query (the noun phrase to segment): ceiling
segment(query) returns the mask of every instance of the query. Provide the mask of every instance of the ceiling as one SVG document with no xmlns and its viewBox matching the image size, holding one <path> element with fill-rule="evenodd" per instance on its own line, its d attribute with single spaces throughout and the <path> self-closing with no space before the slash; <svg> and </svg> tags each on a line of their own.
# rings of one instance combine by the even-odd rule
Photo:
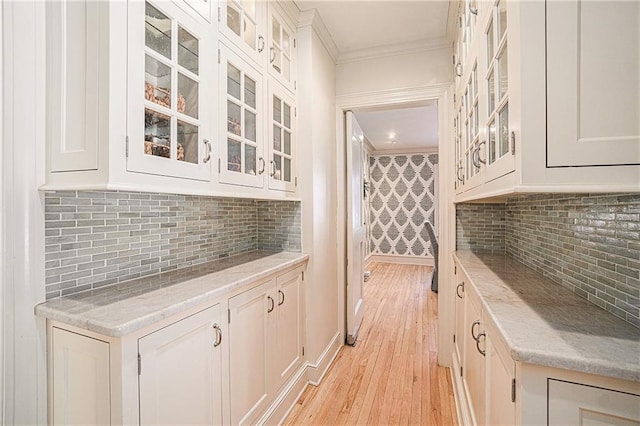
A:
<svg viewBox="0 0 640 426">
<path fill-rule="evenodd" d="M 365 136 L 376 151 L 421 150 L 437 149 L 438 143 L 437 101 L 432 101 L 426 104 L 418 106 L 381 110 L 366 110 L 354 111 L 355 116 Z"/>
<path fill-rule="evenodd" d="M 388 51 L 408 45 L 421 45 L 448 44 L 452 41 L 455 16 L 459 0 L 294 0 L 302 11 L 316 9 L 330 33 L 339 51 L 339 58 L 360 51 L 375 52 L 376 48 L 386 47 Z M 353 111 L 365 135 L 377 151 L 390 151 L 432 149 L 438 146 L 437 105 L 435 101 L 425 105 L 382 110 Z M 390 143 L 390 133 L 394 133 L 394 143 Z"/>
<path fill-rule="evenodd" d="M 447 32 L 447 25 L 450 20 L 450 15 L 455 14 L 454 1 L 444 0 L 351 0 L 344 1 L 332 0 L 296 0 L 296 4 L 302 10 L 316 9 L 322 18 L 341 54 L 376 47 L 437 39 L 451 39 L 453 34 Z"/>
</svg>

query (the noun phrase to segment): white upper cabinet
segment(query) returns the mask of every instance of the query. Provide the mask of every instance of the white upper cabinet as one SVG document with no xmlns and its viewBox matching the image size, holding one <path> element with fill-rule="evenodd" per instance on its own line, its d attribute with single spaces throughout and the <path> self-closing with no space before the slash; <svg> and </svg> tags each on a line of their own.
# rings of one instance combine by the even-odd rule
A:
<svg viewBox="0 0 640 426">
<path fill-rule="evenodd" d="M 273 76 L 288 89 L 292 91 L 296 91 L 296 68 L 296 47 L 294 25 L 290 24 L 283 13 L 279 11 L 274 4 L 269 4 L 269 17 L 268 21 L 269 39 L 268 65 L 269 73 Z"/>
<path fill-rule="evenodd" d="M 264 53 L 267 46 L 266 33 L 265 29 L 267 2 L 259 0 L 244 0 L 240 1 L 232 0 L 223 1 L 221 0 L 218 5 L 218 18 L 220 31 L 232 44 L 243 52 L 257 65 L 262 66 Z"/>
<path fill-rule="evenodd" d="M 47 175 L 44 190 L 115 190 L 120 189 L 176 193 L 277 198 L 295 197 L 295 85 L 296 67 L 294 9 L 287 4 L 258 1 L 164 0 L 117 2 L 80 1 L 47 3 L 46 111 Z M 279 99 L 280 115 L 274 109 L 274 95 Z"/>
<path fill-rule="evenodd" d="M 276 82 L 270 80 L 269 89 L 269 169 L 269 188 L 294 192 L 296 184 L 295 154 L 296 146 L 296 106 L 294 98 Z"/>
<path fill-rule="evenodd" d="M 210 124 L 213 118 L 207 98 L 215 93 L 212 58 L 213 47 L 207 35 L 207 27 L 170 2 L 153 3 L 147 2 L 132 2 L 129 7 L 128 146 L 127 170 L 206 180 L 210 179 L 212 133 Z"/>
<path fill-rule="evenodd" d="M 548 2 L 547 7 L 547 130 L 548 167 L 581 166 L 603 166 L 633 164 L 640 165 L 640 37 L 637 32 L 640 27 L 640 2 L 575 1 L 571 2 Z"/>
<path fill-rule="evenodd" d="M 517 2 L 504 0 L 481 2 L 468 0 L 459 19 L 460 28 L 457 43 L 455 122 L 455 188 L 458 202 L 522 192 L 604 192 L 640 190 L 640 41 L 636 34 L 640 22 L 640 5 L 636 2 L 576 1 L 558 2 Z"/>
<path fill-rule="evenodd" d="M 220 107 L 219 164 L 220 182 L 259 187 L 263 186 L 266 163 L 263 152 L 264 139 L 263 135 L 264 125 L 263 82 L 262 76 L 258 71 L 239 56 L 221 44 L 220 49 L 220 92 L 226 94 L 220 98 Z"/>
</svg>

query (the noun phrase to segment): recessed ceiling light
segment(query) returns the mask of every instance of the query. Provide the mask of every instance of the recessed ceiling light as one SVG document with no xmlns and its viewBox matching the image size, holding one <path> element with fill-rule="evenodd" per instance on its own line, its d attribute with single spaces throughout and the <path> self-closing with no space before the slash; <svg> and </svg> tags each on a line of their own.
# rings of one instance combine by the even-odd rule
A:
<svg viewBox="0 0 640 426">
<path fill-rule="evenodd" d="M 395 132 L 391 131 L 393 132 L 389 132 L 389 139 L 391 140 L 395 139 L 396 135 Z"/>
</svg>

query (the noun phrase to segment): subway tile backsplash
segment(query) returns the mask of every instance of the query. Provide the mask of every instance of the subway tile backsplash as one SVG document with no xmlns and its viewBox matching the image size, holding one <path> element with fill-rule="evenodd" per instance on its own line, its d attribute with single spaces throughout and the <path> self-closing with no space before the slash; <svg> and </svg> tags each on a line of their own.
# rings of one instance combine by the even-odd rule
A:
<svg viewBox="0 0 640 426">
<path fill-rule="evenodd" d="M 478 251 L 499 250 L 499 243 L 490 244 L 483 240 L 491 230 L 487 224 L 495 222 L 495 235 L 505 235 L 504 252 L 559 284 L 566 287 L 604 309 L 640 328 L 640 194 L 536 194 L 508 197 L 506 204 L 483 205 L 459 204 L 457 210 L 457 248 Z M 494 219 L 502 208 L 504 212 L 504 228 Z M 482 223 L 486 225 L 481 234 L 473 230 L 473 223 Z"/>
<path fill-rule="evenodd" d="M 301 252 L 300 203 L 295 201 L 274 201 L 114 191 L 58 191 L 45 193 L 45 256 L 46 294 L 49 299 L 157 273 L 194 265 L 255 250 L 288 251 Z"/>
<path fill-rule="evenodd" d="M 468 250 L 476 252 L 490 253 L 494 254 L 505 253 L 505 235 L 506 229 L 505 210 L 504 205 L 496 204 L 458 204 L 456 212 L 456 246 L 457 250 Z"/>
</svg>

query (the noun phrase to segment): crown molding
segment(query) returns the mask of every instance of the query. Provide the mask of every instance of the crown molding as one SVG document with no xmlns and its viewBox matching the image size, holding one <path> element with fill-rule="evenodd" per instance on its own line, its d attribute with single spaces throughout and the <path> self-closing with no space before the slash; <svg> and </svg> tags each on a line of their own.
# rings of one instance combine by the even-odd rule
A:
<svg viewBox="0 0 640 426">
<path fill-rule="evenodd" d="M 405 104 L 430 100 L 437 99 L 451 86 L 452 82 L 445 82 L 431 85 L 385 90 L 379 91 L 340 95 L 336 96 L 336 102 L 337 106 L 343 109 L 356 108 L 363 108 L 382 105 Z"/>
<path fill-rule="evenodd" d="M 310 10 L 301 11 L 298 17 L 298 28 L 311 27 L 320 39 L 335 64 L 337 60 L 339 51 L 329 31 L 326 27 L 320 15 L 315 8 Z"/>
<path fill-rule="evenodd" d="M 438 147 L 420 148 L 414 148 L 378 149 L 374 149 L 370 154 L 376 156 L 379 155 L 392 155 L 415 154 L 422 154 L 427 155 L 438 154 Z"/>
<path fill-rule="evenodd" d="M 298 18 L 300 14 L 300 10 L 294 2 L 290 0 L 275 0 L 273 3 L 269 1 L 269 6 L 276 4 L 285 15 L 291 25 L 292 24 L 295 28 L 297 21 L 298 23 Z"/>
<path fill-rule="evenodd" d="M 422 39 L 409 42 L 399 43 L 349 51 L 340 52 L 337 64 L 343 64 L 360 61 L 417 53 L 446 49 L 451 49 L 453 44 L 451 40 L 446 38 L 439 38 L 437 39 Z"/>
</svg>

